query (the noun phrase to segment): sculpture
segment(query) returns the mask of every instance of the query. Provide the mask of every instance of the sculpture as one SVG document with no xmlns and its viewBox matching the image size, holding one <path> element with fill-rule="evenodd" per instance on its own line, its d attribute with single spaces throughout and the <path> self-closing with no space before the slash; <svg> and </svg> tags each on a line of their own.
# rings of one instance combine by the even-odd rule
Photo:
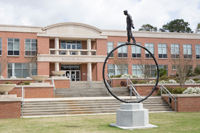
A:
<svg viewBox="0 0 200 133">
<path fill-rule="evenodd" d="M 129 12 L 126 10 L 124 10 L 124 15 L 128 16 L 126 17 L 127 29 L 127 37 L 128 37 L 127 41 L 130 42 L 131 37 L 133 41 L 133 43 L 136 43 L 136 41 L 132 34 L 131 28 L 135 29 L 134 28 L 134 27 L 131 15 L 127 13 Z"/>
</svg>

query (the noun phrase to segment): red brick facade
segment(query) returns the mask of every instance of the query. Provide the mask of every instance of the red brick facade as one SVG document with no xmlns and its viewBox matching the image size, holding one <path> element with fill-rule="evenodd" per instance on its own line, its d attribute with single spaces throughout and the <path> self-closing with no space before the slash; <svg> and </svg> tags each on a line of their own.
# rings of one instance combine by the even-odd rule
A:
<svg viewBox="0 0 200 133">
<path fill-rule="evenodd" d="M 20 118 L 21 114 L 21 101 L 8 101 L 10 102 L 1 101 L 0 104 L 0 119 L 13 118 Z"/>
</svg>

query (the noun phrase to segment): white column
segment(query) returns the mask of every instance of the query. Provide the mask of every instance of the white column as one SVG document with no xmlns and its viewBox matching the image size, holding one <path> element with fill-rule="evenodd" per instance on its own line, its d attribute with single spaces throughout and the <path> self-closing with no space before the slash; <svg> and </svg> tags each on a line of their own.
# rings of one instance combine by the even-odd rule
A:
<svg viewBox="0 0 200 133">
<path fill-rule="evenodd" d="M 91 50 L 90 52 L 91 48 L 91 39 L 87 39 L 87 45 L 88 55 L 91 55 Z"/>
<path fill-rule="evenodd" d="M 59 71 L 59 63 L 57 61 L 55 64 L 55 71 Z"/>
<path fill-rule="evenodd" d="M 55 46 L 56 52 L 55 50 L 55 55 L 59 55 L 59 51 L 57 51 L 59 48 L 59 38 L 55 38 Z"/>
<path fill-rule="evenodd" d="M 87 63 L 87 72 L 90 77 L 90 78 L 92 82 L 92 67 L 91 63 Z M 86 79 L 89 81 L 89 78 Z"/>
</svg>

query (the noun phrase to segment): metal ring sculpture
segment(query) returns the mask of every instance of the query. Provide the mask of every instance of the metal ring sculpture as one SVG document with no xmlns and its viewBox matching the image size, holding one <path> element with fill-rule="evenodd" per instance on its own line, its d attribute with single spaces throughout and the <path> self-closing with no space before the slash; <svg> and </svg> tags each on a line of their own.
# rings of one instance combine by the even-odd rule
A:
<svg viewBox="0 0 200 133">
<path fill-rule="evenodd" d="M 159 80 L 159 76 L 157 76 L 156 84 L 155 85 L 153 89 L 149 95 L 142 99 L 137 101 L 126 101 L 121 99 L 112 93 L 107 84 L 105 78 L 105 73 L 104 75 L 106 63 L 111 54 L 117 49 L 123 46 L 128 45 L 134 45 L 146 50 L 152 57 L 155 62 L 157 69 L 157 75 L 159 75 L 159 70 L 157 62 L 155 58 L 151 52 L 146 48 L 140 45 L 138 45 L 135 43 L 126 43 L 124 44 L 120 44 L 122 45 L 118 46 L 111 51 L 107 56 L 104 62 L 103 67 L 103 77 L 104 83 L 107 89 L 112 96 L 118 100 L 125 103 L 139 103 L 147 99 L 155 90 Z"/>
</svg>

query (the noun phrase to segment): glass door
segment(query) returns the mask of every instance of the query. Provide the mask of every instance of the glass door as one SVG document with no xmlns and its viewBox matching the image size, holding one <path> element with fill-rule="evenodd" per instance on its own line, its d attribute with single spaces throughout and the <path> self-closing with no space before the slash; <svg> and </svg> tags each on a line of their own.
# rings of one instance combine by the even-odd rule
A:
<svg viewBox="0 0 200 133">
<path fill-rule="evenodd" d="M 71 77 L 71 81 L 80 81 L 80 70 L 68 70 L 70 71 L 66 71 L 66 75 L 68 78 Z"/>
</svg>

